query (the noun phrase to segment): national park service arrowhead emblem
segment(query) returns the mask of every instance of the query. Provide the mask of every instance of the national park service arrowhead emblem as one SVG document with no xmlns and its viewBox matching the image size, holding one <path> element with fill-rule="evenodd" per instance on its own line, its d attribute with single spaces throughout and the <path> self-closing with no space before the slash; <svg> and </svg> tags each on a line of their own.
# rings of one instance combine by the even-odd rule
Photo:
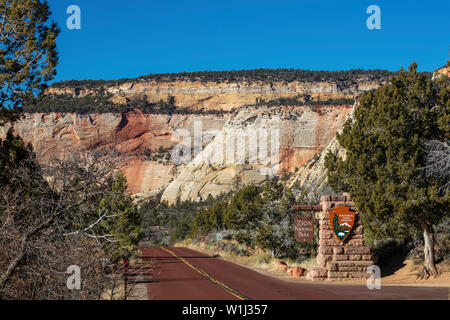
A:
<svg viewBox="0 0 450 320">
<path fill-rule="evenodd" d="M 344 241 L 348 236 L 354 224 L 355 216 L 355 212 L 350 211 L 350 208 L 346 206 L 339 206 L 328 212 L 330 225 L 332 230 L 335 235 L 340 241 Z"/>
</svg>

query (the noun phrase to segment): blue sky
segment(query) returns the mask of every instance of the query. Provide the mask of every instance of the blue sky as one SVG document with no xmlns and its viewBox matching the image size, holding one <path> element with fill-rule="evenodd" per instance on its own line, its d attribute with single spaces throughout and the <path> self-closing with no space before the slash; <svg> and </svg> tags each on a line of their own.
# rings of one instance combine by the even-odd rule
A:
<svg viewBox="0 0 450 320">
<path fill-rule="evenodd" d="M 316 70 L 343 70 L 355 68 L 397 70 L 415 61 L 419 64 L 419 70 L 431 71 L 445 64 L 449 56 L 450 42 L 450 0 L 409 1 L 319 0 L 267 0 L 190 0 L 48 0 L 54 19 L 62 30 L 58 40 L 58 48 L 60 59 L 56 81 L 74 79 L 115 79 L 141 76 L 145 74 L 205 70 L 230 70 L 264 68 L 296 68 Z M 369 30 L 366 26 L 367 15 L 366 8 L 373 3 L 381 8 L 381 30 Z M 81 8 L 81 30 L 70 30 L 66 27 L 67 7 L 74 4 Z"/>
</svg>

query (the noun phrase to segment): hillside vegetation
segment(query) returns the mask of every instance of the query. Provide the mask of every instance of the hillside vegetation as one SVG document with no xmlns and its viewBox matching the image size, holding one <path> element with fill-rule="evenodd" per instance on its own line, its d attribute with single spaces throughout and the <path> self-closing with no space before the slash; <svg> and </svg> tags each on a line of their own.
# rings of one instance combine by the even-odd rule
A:
<svg viewBox="0 0 450 320">
<path fill-rule="evenodd" d="M 266 83 L 275 82 L 291 82 L 295 81 L 304 82 L 320 82 L 325 81 L 336 82 L 344 84 L 355 83 L 362 80 L 369 81 L 388 81 L 390 77 L 397 73 L 381 69 L 370 70 L 356 69 L 340 71 L 320 71 L 296 69 L 290 69 L 262 69 L 244 70 L 222 71 L 204 71 L 175 73 L 151 74 L 135 78 L 124 78 L 116 80 L 72 80 L 57 82 L 51 86 L 56 88 L 71 87 L 93 88 L 103 86 L 116 86 L 130 82 L 155 81 L 160 82 L 193 81 L 208 82 L 254 82 L 261 81 Z"/>
<path fill-rule="evenodd" d="M 336 83 L 339 88 L 343 88 L 363 82 L 374 82 L 382 84 L 398 73 L 385 70 L 366 70 L 358 69 L 342 71 L 316 71 L 296 69 L 257 69 L 253 70 L 221 71 L 205 71 L 159 74 L 152 74 L 131 79 L 127 78 L 115 80 L 71 80 L 54 83 L 50 88 L 56 89 L 71 88 L 76 91 L 89 90 L 87 95 L 76 95 L 49 91 L 37 101 L 23 105 L 23 111 L 30 113 L 71 112 L 83 114 L 92 113 L 114 113 L 125 112 L 132 109 L 137 109 L 149 114 L 222 114 L 227 111 L 212 109 L 189 108 L 176 100 L 174 96 L 169 95 L 165 98 L 151 101 L 145 94 L 140 98 L 127 98 L 119 103 L 108 88 L 121 85 L 125 83 L 154 82 L 214 82 L 219 83 L 242 82 L 260 82 L 271 85 L 276 82 L 306 82 L 310 83 L 327 82 Z M 288 97 L 265 100 L 261 97 L 250 106 L 287 106 L 308 105 L 312 106 L 321 105 L 340 105 L 353 103 L 353 97 L 312 99 L 308 94 L 300 94 L 293 97 Z M 424 73 L 427 77 L 431 77 L 431 73 Z"/>
<path fill-rule="evenodd" d="M 47 94 L 39 101 L 33 104 L 22 106 L 25 113 L 34 113 L 66 112 L 83 114 L 96 113 L 118 113 L 136 109 L 148 114 L 223 114 L 228 112 L 223 110 L 204 110 L 206 109 L 195 110 L 177 105 L 174 97 L 169 95 L 166 100 L 160 100 L 157 102 L 149 102 L 145 97 L 141 100 L 127 101 L 127 103 L 121 104 L 114 103 L 110 100 L 113 95 L 103 90 L 99 89 L 93 94 L 89 94 L 85 96 L 75 97 L 69 94 Z M 305 105 L 309 106 L 326 105 L 348 105 L 353 104 L 354 99 L 346 98 L 319 100 L 313 100 L 307 95 L 298 95 L 294 97 L 279 98 L 266 101 L 264 100 L 257 100 L 255 104 L 245 106 L 245 107 L 272 106 L 294 106 Z"/>
</svg>

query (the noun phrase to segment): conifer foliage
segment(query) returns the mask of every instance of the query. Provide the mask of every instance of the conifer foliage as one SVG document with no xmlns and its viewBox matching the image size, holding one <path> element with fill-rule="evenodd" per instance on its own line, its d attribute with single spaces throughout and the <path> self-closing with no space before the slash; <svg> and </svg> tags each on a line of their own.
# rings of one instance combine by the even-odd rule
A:
<svg viewBox="0 0 450 320">
<path fill-rule="evenodd" d="M 50 11 L 46 1 L 36 0 L 0 0 L 0 125 L 12 120 L 17 119 L 20 114 L 20 108 L 24 102 L 30 102 L 36 99 L 46 87 L 46 82 L 52 79 L 56 73 L 56 66 L 58 61 L 56 47 L 56 40 L 59 30 L 55 23 L 49 23 Z"/>
<path fill-rule="evenodd" d="M 448 121 L 450 112 L 449 93 L 450 88 L 448 78 L 434 81 L 417 72 L 417 64 L 413 63 L 407 71 L 401 70 L 396 77 L 392 78 L 390 84 L 379 88 L 362 96 L 355 112 L 354 119 L 349 119 L 345 125 L 342 133 L 337 136 L 339 143 L 346 151 L 345 159 L 338 158 L 335 154 L 328 153 L 326 159 L 329 183 L 335 191 L 346 191 L 350 192 L 361 213 L 362 219 L 367 231 L 375 238 L 392 237 L 407 237 L 418 231 L 423 232 L 425 247 L 424 269 L 421 275 L 436 274 L 434 255 L 434 226 L 449 215 L 449 204 L 448 177 L 431 172 L 429 162 L 431 149 L 427 147 L 432 140 L 448 146 L 450 135 Z"/>
</svg>

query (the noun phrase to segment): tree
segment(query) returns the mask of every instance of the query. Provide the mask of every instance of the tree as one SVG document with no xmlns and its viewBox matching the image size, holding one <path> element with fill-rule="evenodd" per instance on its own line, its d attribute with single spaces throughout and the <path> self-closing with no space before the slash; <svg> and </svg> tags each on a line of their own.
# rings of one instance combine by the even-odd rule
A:
<svg viewBox="0 0 450 320">
<path fill-rule="evenodd" d="M 425 151 L 425 167 L 422 169 L 425 176 L 436 180 L 440 192 L 444 193 L 450 186 L 450 101 L 450 78 L 444 74 L 440 75 L 438 73 L 436 80 L 438 87 L 442 88 L 437 95 L 438 102 L 432 109 L 437 115 L 437 125 L 439 129 L 438 133 L 431 139 L 425 139 L 424 143 Z M 447 63 L 447 66 L 450 62 L 450 59 Z"/>
<path fill-rule="evenodd" d="M 213 204 L 213 206 L 208 210 L 209 212 L 208 218 L 209 222 L 209 223 L 212 227 L 212 230 L 220 231 L 223 227 L 223 214 L 227 206 L 227 201 L 218 201 Z"/>
<path fill-rule="evenodd" d="M 261 216 L 257 221 L 257 227 L 254 242 L 262 248 L 269 249 L 273 258 L 283 253 L 285 254 L 295 249 L 296 242 L 294 236 L 294 228 L 293 224 L 294 214 L 290 206 L 295 203 L 295 199 L 292 193 L 280 183 L 269 181 L 264 186 L 262 196 L 264 203 L 261 212 Z"/>
<path fill-rule="evenodd" d="M 122 173 L 119 173 L 112 183 L 110 190 L 106 191 L 99 203 L 99 208 L 97 212 L 99 219 L 103 219 L 100 229 L 103 229 L 103 233 L 107 239 L 114 239 L 109 242 L 106 250 L 113 261 L 123 256 L 129 256 L 137 250 L 138 243 L 142 235 L 142 231 L 140 225 L 141 220 L 139 212 L 136 209 L 130 196 L 125 194 L 127 186 L 126 179 Z"/>
<path fill-rule="evenodd" d="M 0 0 L 0 126 L 7 122 L 17 120 L 20 114 L 20 108 L 24 102 L 30 103 L 40 96 L 46 87 L 45 83 L 53 78 L 56 73 L 56 66 L 58 61 L 56 47 L 56 40 L 59 30 L 55 23 L 48 24 L 50 12 L 46 1 L 36 0 Z"/>
<path fill-rule="evenodd" d="M 213 226 L 210 223 L 208 217 L 209 210 L 205 209 L 203 209 L 197 214 L 193 220 L 193 225 L 191 233 L 192 237 L 196 234 L 207 234 L 213 230 Z"/>
<path fill-rule="evenodd" d="M 291 254 L 295 249 L 296 243 L 294 239 L 294 234 L 293 223 L 294 215 L 291 209 L 291 205 L 295 202 L 295 198 L 289 189 L 285 188 L 283 184 L 275 181 L 269 181 L 262 187 L 251 185 L 246 186 L 237 192 L 228 203 L 223 201 L 222 208 L 224 225 L 229 229 L 237 230 L 236 240 L 250 246 L 258 246 L 264 249 L 269 249 L 273 257 L 283 254 Z"/>
<path fill-rule="evenodd" d="M 192 230 L 193 219 L 190 217 L 185 217 L 177 226 L 173 232 L 170 239 L 170 243 L 174 243 L 177 239 L 185 239 Z"/>
<path fill-rule="evenodd" d="M 221 201 L 217 200 L 211 207 L 200 210 L 193 220 L 193 225 L 191 235 L 194 236 L 197 234 L 207 234 L 213 231 L 220 231 L 223 227 L 223 217 L 227 203 L 226 201 Z M 208 197 L 209 202 L 213 201 L 213 197 Z"/>
<path fill-rule="evenodd" d="M 449 214 L 449 191 L 441 188 L 442 184 L 437 177 L 426 173 L 427 161 L 427 142 L 435 140 L 448 141 L 450 133 L 448 126 L 442 119 L 449 119 L 449 85 L 427 79 L 425 75 L 417 73 L 417 66 L 414 62 L 409 68 L 409 72 L 402 70 L 393 78 L 389 84 L 361 96 L 360 103 L 355 110 L 354 119 L 349 119 L 344 126 L 342 133 L 337 135 L 338 142 L 347 152 L 344 160 L 331 153 L 327 154 L 325 164 L 328 170 L 328 182 L 335 191 L 349 191 L 361 213 L 361 217 L 367 231 L 374 237 L 407 237 L 418 231 L 422 231 L 425 243 L 424 250 L 425 255 L 423 271 L 418 276 L 436 274 L 434 255 L 434 226 Z"/>
<path fill-rule="evenodd" d="M 11 160 L 0 198 L 0 277 L 0 297 L 8 299 L 98 299 L 102 293 L 110 287 L 110 279 L 107 273 L 112 261 L 121 253 L 130 251 L 136 244 L 140 237 L 139 219 L 129 197 L 123 194 L 126 183 L 121 175 L 116 174 L 122 159 L 114 149 L 96 149 L 85 152 L 76 152 L 65 155 L 64 159 L 55 159 L 44 166 L 39 164 L 31 151 L 24 159 Z M 81 290 L 68 290 L 65 285 L 67 277 L 66 268 L 71 265 L 79 265 L 83 275 L 83 286 Z"/>
<path fill-rule="evenodd" d="M 224 213 L 223 221 L 228 229 L 241 230 L 237 236 L 239 241 L 251 244 L 257 225 L 257 221 L 260 217 L 261 213 L 262 201 L 260 193 L 262 191 L 260 187 L 253 185 L 249 185 L 244 187 L 235 194 L 230 201 Z"/>
<path fill-rule="evenodd" d="M 167 105 L 170 107 L 174 107 L 175 105 L 175 97 L 170 95 L 168 95 L 167 100 Z"/>
<path fill-rule="evenodd" d="M 25 146 L 23 140 L 19 137 L 14 136 L 12 129 L 9 129 L 4 140 L 0 140 L 0 187 L 4 187 L 8 185 L 10 177 L 10 173 L 16 165 L 26 159 L 32 151 L 29 147 Z"/>
</svg>

